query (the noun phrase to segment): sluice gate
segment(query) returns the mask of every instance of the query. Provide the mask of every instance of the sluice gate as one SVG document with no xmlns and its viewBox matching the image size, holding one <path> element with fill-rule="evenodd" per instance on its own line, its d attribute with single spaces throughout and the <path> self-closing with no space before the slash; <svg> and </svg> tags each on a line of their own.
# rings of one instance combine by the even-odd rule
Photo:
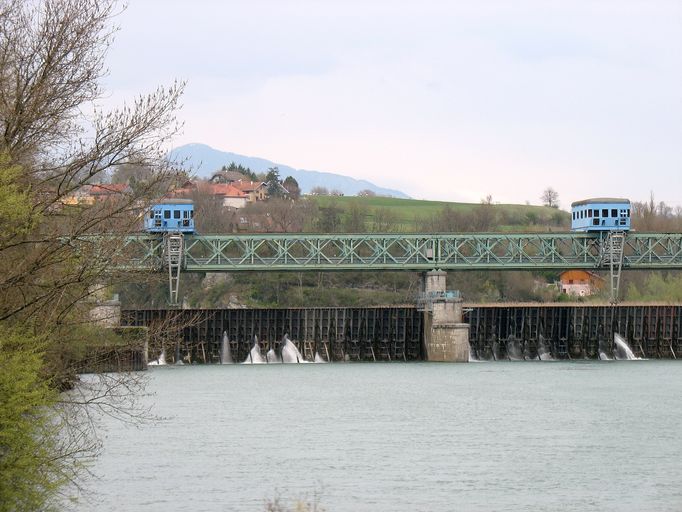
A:
<svg viewBox="0 0 682 512">
<path fill-rule="evenodd" d="M 169 359 L 212 363 L 220 361 L 220 351 L 225 333 L 230 346 L 230 352 L 235 361 L 245 361 L 256 339 L 263 354 L 272 349 L 278 351 L 285 335 L 292 341 L 307 360 L 314 360 L 316 354 L 326 361 L 361 360 L 423 360 L 423 313 L 412 307 L 373 307 L 369 308 L 311 308 L 243 309 L 122 310 L 121 323 L 125 326 L 147 326 L 150 332 L 150 354 L 167 351 Z"/>
<path fill-rule="evenodd" d="M 482 359 L 537 359 L 544 354 L 552 358 L 600 358 L 600 353 L 613 354 L 616 333 L 623 337 L 637 357 L 675 359 L 682 356 L 682 306 L 660 305 L 569 305 L 547 304 L 510 305 L 501 304 L 471 306 L 465 319 L 470 325 L 470 344 L 473 356 Z"/>
<path fill-rule="evenodd" d="M 218 362 L 225 332 L 235 361 L 245 361 L 256 338 L 264 354 L 270 349 L 278 350 L 286 334 L 307 360 L 314 360 L 315 354 L 327 361 L 357 360 L 376 361 L 424 360 L 424 313 L 411 306 L 398 307 L 343 308 L 219 309 L 143 309 L 122 311 L 121 326 L 148 326 L 150 357 L 165 350 L 170 360 L 183 359 L 190 362 Z M 675 359 L 682 357 L 682 305 L 624 305 L 494 304 L 490 305 L 465 305 L 464 321 L 470 325 L 469 341 L 473 357 L 486 360 L 529 359 L 557 359 L 600 358 L 602 353 L 613 354 L 616 333 L 623 337 L 637 357 Z"/>
</svg>

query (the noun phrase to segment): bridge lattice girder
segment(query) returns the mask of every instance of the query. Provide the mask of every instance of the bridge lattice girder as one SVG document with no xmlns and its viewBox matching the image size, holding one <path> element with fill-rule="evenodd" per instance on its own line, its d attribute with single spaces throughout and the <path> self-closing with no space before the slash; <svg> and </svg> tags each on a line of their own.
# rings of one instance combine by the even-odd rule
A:
<svg viewBox="0 0 682 512">
<path fill-rule="evenodd" d="M 511 234 L 495 233 L 473 234 L 297 234 L 185 235 L 182 262 L 183 270 L 189 272 L 284 271 L 388 271 L 407 270 L 411 271 L 446 270 L 547 270 L 608 268 L 603 261 L 604 239 L 597 234 L 581 233 L 549 233 Z M 626 235 L 623 253 L 623 269 L 682 269 L 682 234 L 648 233 L 630 233 Z M 159 270 L 165 265 L 163 239 L 157 235 L 131 235 L 124 239 L 121 266 L 130 270 Z"/>
</svg>

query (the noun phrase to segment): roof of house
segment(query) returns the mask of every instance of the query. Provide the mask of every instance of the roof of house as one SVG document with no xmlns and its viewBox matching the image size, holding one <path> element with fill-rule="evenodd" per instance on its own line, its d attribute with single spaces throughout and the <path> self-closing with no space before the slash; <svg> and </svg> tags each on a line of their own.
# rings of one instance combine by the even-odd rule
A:
<svg viewBox="0 0 682 512">
<path fill-rule="evenodd" d="M 247 197 L 247 194 L 230 184 L 214 183 L 209 183 L 207 189 L 207 191 L 212 195 L 218 195 L 226 197 Z"/>
<path fill-rule="evenodd" d="M 128 184 L 123 183 L 121 184 L 98 184 L 88 185 L 85 187 L 87 192 L 91 195 L 102 195 L 121 194 L 129 192 L 131 190 Z"/>
<path fill-rule="evenodd" d="M 214 196 L 241 198 L 246 198 L 247 194 L 230 184 L 206 182 L 202 181 L 196 181 L 192 182 L 187 182 L 180 188 L 174 190 L 168 195 L 175 197 L 189 197 L 196 191 L 208 194 Z"/>
<path fill-rule="evenodd" d="M 604 278 L 593 272 L 586 270 L 574 269 L 570 269 L 560 273 L 560 280 L 569 279 L 583 278 L 600 281 L 604 281 Z"/>
<path fill-rule="evenodd" d="M 259 182 L 247 181 L 241 180 L 243 181 L 236 181 L 229 184 L 244 192 L 249 192 L 254 191 L 265 185 L 265 182 Z"/>
</svg>

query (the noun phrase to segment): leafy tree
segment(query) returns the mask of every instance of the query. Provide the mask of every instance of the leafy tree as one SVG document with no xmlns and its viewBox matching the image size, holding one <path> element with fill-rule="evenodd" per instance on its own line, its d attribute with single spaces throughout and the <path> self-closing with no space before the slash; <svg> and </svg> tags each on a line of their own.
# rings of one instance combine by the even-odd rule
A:
<svg viewBox="0 0 682 512">
<path fill-rule="evenodd" d="M 50 412 L 57 402 L 57 393 L 41 375 L 43 365 L 45 340 L 35 338 L 27 331 L 18 331 L 0 324 L 0 411 L 0 511 L 40 510 L 61 485 L 67 482 L 71 476 L 67 465 L 62 465 L 58 455 L 58 431 Z"/>
<path fill-rule="evenodd" d="M 291 176 L 287 176 L 283 182 L 283 186 L 287 191 L 289 196 L 292 200 L 296 200 L 300 198 L 301 193 L 299 185 L 296 179 Z"/>
<path fill-rule="evenodd" d="M 118 109 L 104 112 L 95 104 L 104 93 L 99 82 L 106 72 L 104 60 L 115 30 L 111 22 L 117 11 L 114 0 L 91 2 L 80 0 L 0 0 L 0 211 L 0 422 L 0 467 L 1 495 L 0 510 L 36 510 L 45 508 L 81 455 L 93 446 L 88 435 L 88 406 L 104 407 L 121 394 L 114 389 L 134 389 L 134 379 L 122 375 L 117 383 L 105 376 L 94 380 L 103 385 L 97 399 L 72 400 L 64 394 L 57 408 L 47 390 L 71 386 L 75 371 L 64 354 L 78 343 L 77 327 L 88 321 L 91 305 L 85 300 L 103 288 L 105 282 L 119 279 L 112 266 L 124 256 L 120 236 L 139 229 L 139 216 L 151 200 L 179 175 L 165 159 L 167 143 L 177 131 L 174 115 L 184 85 L 176 84 L 137 98 Z M 69 199 L 86 185 L 106 182 L 128 166 L 141 170 L 135 189 L 92 204 L 74 204 Z M 91 244 L 85 236 L 105 232 L 111 237 Z M 50 332 L 50 345 L 42 345 L 37 333 Z M 21 442 L 34 451 L 14 450 Z M 53 427 L 57 429 L 59 443 L 52 442 Z M 111 410 L 127 410 L 120 402 Z M 9 486 L 16 486 L 16 495 L 8 491 Z M 35 485 L 33 494 L 26 488 Z"/>
<path fill-rule="evenodd" d="M 248 167 L 244 166 L 241 164 L 237 164 L 233 161 L 227 166 L 223 165 L 220 170 L 223 171 L 233 172 L 237 172 L 245 176 L 245 178 L 251 181 L 259 181 L 259 176 L 253 171 Z"/>
<path fill-rule="evenodd" d="M 269 198 L 281 198 L 285 196 L 286 190 L 282 186 L 282 185 L 278 167 L 273 167 L 268 170 L 265 180 L 267 184 L 267 190 Z"/>
</svg>

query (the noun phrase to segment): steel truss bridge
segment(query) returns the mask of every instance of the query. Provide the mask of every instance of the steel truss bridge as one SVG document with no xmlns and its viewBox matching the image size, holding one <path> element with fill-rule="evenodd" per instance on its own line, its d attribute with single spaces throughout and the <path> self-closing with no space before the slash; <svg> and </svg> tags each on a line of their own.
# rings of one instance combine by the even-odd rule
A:
<svg viewBox="0 0 682 512">
<path fill-rule="evenodd" d="M 171 300 L 177 299 L 177 288 L 180 272 L 303 271 L 420 271 L 443 270 L 558 270 L 577 269 L 610 271 L 612 291 L 617 293 L 621 269 L 654 269 L 661 270 L 682 269 L 682 233 L 534 233 L 518 234 L 496 233 L 408 234 L 313 234 L 309 233 L 216 235 L 131 235 L 124 238 L 118 264 L 122 270 L 157 271 L 168 268 L 171 283 Z"/>
</svg>

